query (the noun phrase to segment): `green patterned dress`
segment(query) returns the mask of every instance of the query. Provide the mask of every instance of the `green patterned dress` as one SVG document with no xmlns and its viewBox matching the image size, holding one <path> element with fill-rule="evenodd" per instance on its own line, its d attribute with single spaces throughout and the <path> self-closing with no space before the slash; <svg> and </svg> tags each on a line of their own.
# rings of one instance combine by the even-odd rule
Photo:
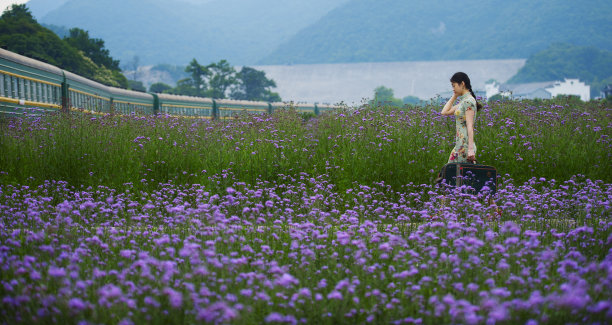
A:
<svg viewBox="0 0 612 325">
<path fill-rule="evenodd" d="M 476 101 L 469 92 L 459 97 L 459 103 L 457 108 L 454 113 L 456 120 L 456 132 L 455 145 L 449 157 L 448 163 L 467 163 L 468 151 L 468 134 L 466 120 L 466 110 L 474 110 L 474 125 L 476 118 Z M 474 154 L 476 154 L 476 149 L 475 138 L 474 141 Z"/>
</svg>

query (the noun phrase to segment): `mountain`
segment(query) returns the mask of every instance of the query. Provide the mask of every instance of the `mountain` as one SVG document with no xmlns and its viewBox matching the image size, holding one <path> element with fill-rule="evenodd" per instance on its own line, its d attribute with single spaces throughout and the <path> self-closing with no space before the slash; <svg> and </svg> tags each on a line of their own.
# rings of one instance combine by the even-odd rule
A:
<svg viewBox="0 0 612 325">
<path fill-rule="evenodd" d="M 60 6 L 49 12 L 40 19 L 42 23 L 59 26 L 76 27 L 89 31 L 92 37 L 103 39 L 112 55 L 125 63 L 137 56 L 141 65 L 163 63 L 184 65 L 194 58 L 205 64 L 225 59 L 234 64 L 252 64 L 270 53 L 300 30 L 314 22 L 334 8 L 349 0 L 214 0 L 208 1 L 184 0 L 180 1 L 148 0 L 69 0 Z"/>
<path fill-rule="evenodd" d="M 69 0 L 30 0 L 27 2 L 27 6 L 30 10 L 35 18 L 38 20 L 50 12 L 60 7 Z"/>
<path fill-rule="evenodd" d="M 263 64 L 365 62 L 476 59 L 499 59 L 526 58 L 556 42 L 563 42 L 585 46 L 596 46 L 601 49 L 612 50 L 612 4 L 609 0 L 587 0 L 583 1 L 561 0 L 518 0 L 510 1 L 492 0 L 486 1 L 466 0 L 462 1 L 448 0 L 431 1 L 427 0 L 352 0 L 334 9 L 315 23 L 299 32 L 258 63 Z"/>
<path fill-rule="evenodd" d="M 22 5 L 12 6 L 10 10 L 4 11 L 0 17 L 0 46 L 4 49 L 38 60 L 48 63 L 82 76 L 111 86 L 126 87 L 128 83 L 126 77 L 122 75 L 118 67 L 118 62 L 109 57 L 102 40 L 91 40 L 86 32 L 67 39 L 61 39 L 52 31 L 40 25 L 26 6 Z"/>
<path fill-rule="evenodd" d="M 591 96 L 594 97 L 598 96 L 602 88 L 612 83 L 612 52 L 593 47 L 581 46 L 574 46 L 569 44 L 559 43 L 555 43 L 546 49 L 535 54 L 528 58 L 525 64 L 507 83 L 520 83 L 539 82 L 561 80 L 565 78 L 577 78 L 591 86 Z"/>
</svg>

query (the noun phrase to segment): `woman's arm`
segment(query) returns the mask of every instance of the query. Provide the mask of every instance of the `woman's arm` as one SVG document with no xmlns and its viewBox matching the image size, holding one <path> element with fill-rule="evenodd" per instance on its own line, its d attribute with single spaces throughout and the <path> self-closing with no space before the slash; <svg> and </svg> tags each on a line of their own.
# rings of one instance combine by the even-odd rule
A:
<svg viewBox="0 0 612 325">
<path fill-rule="evenodd" d="M 457 107 L 458 106 L 452 106 L 455 101 L 456 101 L 458 95 L 454 94 L 453 95 L 445 105 L 442 111 L 441 110 L 441 115 L 453 115 Z"/>
<path fill-rule="evenodd" d="M 467 156 L 468 161 L 472 161 L 475 160 L 474 139 L 474 118 L 475 114 L 474 112 L 474 108 L 469 107 L 467 108 L 465 113 L 467 130 L 468 138 L 468 158 Z"/>
</svg>

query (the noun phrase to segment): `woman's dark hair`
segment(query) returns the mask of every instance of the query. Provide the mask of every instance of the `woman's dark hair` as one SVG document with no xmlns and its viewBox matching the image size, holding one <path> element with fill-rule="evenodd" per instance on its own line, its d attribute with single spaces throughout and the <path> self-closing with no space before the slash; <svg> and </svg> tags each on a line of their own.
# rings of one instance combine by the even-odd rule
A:
<svg viewBox="0 0 612 325">
<path fill-rule="evenodd" d="M 481 111 L 482 105 L 477 100 L 476 96 L 473 91 L 472 88 L 470 80 L 467 74 L 463 72 L 457 72 L 450 79 L 451 83 L 455 83 L 460 84 L 463 82 L 465 83 L 465 86 L 470 92 L 476 101 L 477 107 L 477 111 Z"/>
</svg>

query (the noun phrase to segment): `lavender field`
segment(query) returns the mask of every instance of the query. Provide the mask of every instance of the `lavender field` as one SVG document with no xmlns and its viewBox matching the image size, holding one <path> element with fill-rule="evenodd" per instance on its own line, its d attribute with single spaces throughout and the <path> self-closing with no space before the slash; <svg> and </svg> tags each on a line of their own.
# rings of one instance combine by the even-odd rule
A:
<svg viewBox="0 0 612 325">
<path fill-rule="evenodd" d="M 569 323 L 606 324 L 612 320 L 612 221 L 609 204 L 612 196 L 611 149 L 612 109 L 594 102 L 588 104 L 508 101 L 486 106 L 476 121 L 479 162 L 496 166 L 500 174 L 496 196 L 470 195 L 460 190 L 433 186 L 433 179 L 448 157 L 454 141 L 454 119 L 439 116 L 439 107 L 428 106 L 406 111 L 386 109 L 348 109 L 308 119 L 290 110 L 269 115 L 244 115 L 232 120 L 216 121 L 165 117 L 62 115 L 0 120 L 0 323 L 133 324 L 307 324 L 550 324 Z"/>
</svg>

